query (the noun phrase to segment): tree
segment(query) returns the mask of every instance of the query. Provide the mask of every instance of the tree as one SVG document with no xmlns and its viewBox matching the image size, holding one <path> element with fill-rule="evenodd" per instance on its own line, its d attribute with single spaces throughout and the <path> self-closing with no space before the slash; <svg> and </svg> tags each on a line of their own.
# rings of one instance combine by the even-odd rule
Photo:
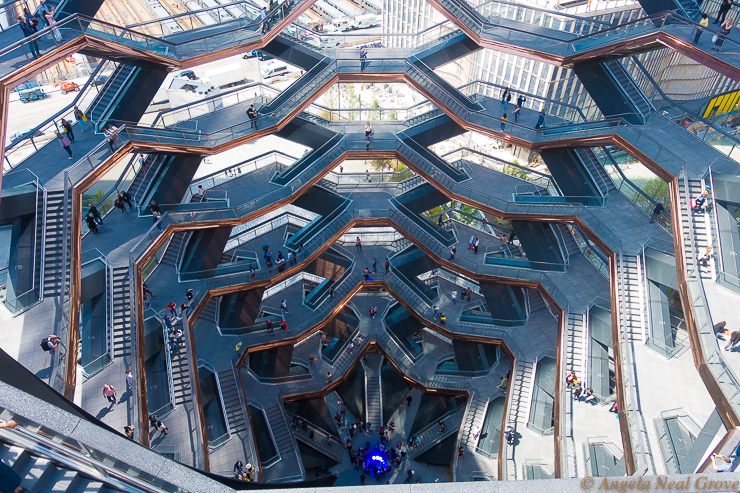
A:
<svg viewBox="0 0 740 493">
<path fill-rule="evenodd" d="M 339 92 L 336 84 L 330 87 L 324 94 L 325 104 L 329 109 L 333 109 L 338 107 L 338 102 Z M 333 112 L 323 112 L 326 114 L 319 115 L 329 120 L 333 120 Z"/>
<path fill-rule="evenodd" d="M 650 180 L 644 185 L 643 190 L 646 194 L 652 198 L 657 202 L 662 202 L 666 205 L 668 203 L 669 189 L 668 184 L 660 178 L 655 178 Z"/>
<path fill-rule="evenodd" d="M 513 166 L 505 165 L 503 171 L 504 173 L 515 177 L 523 180 L 527 180 L 528 173 L 523 169 Z"/>
<path fill-rule="evenodd" d="M 346 95 L 348 102 L 348 108 L 353 109 L 359 108 L 359 97 L 357 96 L 354 84 L 346 84 Z M 359 112 L 355 111 L 350 111 L 348 117 L 349 115 L 349 120 L 356 120 L 359 116 Z"/>
<path fill-rule="evenodd" d="M 370 114 L 370 119 L 373 120 L 382 120 L 383 118 L 383 112 L 381 111 L 371 111 Z M 375 98 L 374 97 L 371 106 L 371 108 L 376 109 L 380 108 L 379 101 Z"/>
<path fill-rule="evenodd" d="M 389 159 L 376 159 L 371 161 L 371 166 L 376 172 L 391 171 L 393 168 L 393 161 Z"/>
</svg>

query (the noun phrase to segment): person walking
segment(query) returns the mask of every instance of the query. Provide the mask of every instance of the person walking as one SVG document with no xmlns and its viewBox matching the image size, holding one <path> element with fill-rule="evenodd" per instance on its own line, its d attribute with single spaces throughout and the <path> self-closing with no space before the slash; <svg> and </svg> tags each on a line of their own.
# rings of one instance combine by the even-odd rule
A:
<svg viewBox="0 0 740 493">
<path fill-rule="evenodd" d="M 133 389 L 133 375 L 131 370 L 125 370 L 125 378 L 127 386 L 128 391 L 132 391 Z"/>
<path fill-rule="evenodd" d="M 103 128 L 103 132 L 106 138 L 106 142 L 108 146 L 111 153 L 115 153 L 115 152 L 117 148 L 114 142 L 113 135 L 113 133 L 107 128 Z"/>
<path fill-rule="evenodd" d="M 370 318 L 374 320 L 375 318 L 375 313 L 372 307 L 369 310 L 369 312 Z"/>
<path fill-rule="evenodd" d="M 64 131 L 69 137 L 69 138 L 73 144 L 75 141 L 73 130 L 71 123 L 69 122 L 65 119 L 61 119 L 61 126 L 63 127 Z"/>
<path fill-rule="evenodd" d="M 535 128 L 536 130 L 542 128 L 544 124 L 545 116 L 545 111 L 543 108 L 539 113 L 537 122 Z"/>
<path fill-rule="evenodd" d="M 92 202 L 89 206 L 88 211 L 98 225 L 103 226 L 104 226 L 104 224 L 99 212 L 99 211 Z"/>
<path fill-rule="evenodd" d="M 730 339 L 728 343 L 724 348 L 725 351 L 732 351 L 739 343 L 740 345 L 740 332 L 736 331 L 733 331 L 730 337 Z"/>
<path fill-rule="evenodd" d="M 167 436 L 168 427 L 160 420 L 157 420 L 157 427 L 160 431 L 160 437 L 165 436 Z"/>
<path fill-rule="evenodd" d="M 74 106 L 74 110 L 73 113 L 75 118 L 77 122 L 80 126 L 80 128 L 84 133 L 87 123 L 87 118 L 81 110 L 76 106 Z"/>
<path fill-rule="evenodd" d="M 248 109 L 246 113 L 250 121 L 250 125 L 252 129 L 253 128 L 257 129 L 257 112 L 255 109 L 253 103 Z"/>
<path fill-rule="evenodd" d="M 59 142 L 61 147 L 68 153 L 70 161 L 74 156 L 72 151 L 70 147 L 71 144 L 69 140 L 59 132 L 56 132 L 56 136 Z"/>
<path fill-rule="evenodd" d="M 39 22 L 31 16 L 19 16 L 18 19 L 20 27 L 23 33 L 24 37 L 28 37 L 34 35 L 37 30 L 36 26 Z M 38 45 L 38 42 L 34 39 L 29 42 L 29 48 L 31 52 L 33 60 L 41 56 Z"/>
<path fill-rule="evenodd" d="M 452 261 L 454 261 L 454 259 L 456 252 L 456 246 L 453 245 L 450 251 L 450 256 L 449 260 Z"/>
<path fill-rule="evenodd" d="M 457 292 L 457 290 L 453 290 L 451 294 L 451 296 L 453 304 L 454 305 L 456 304 Z"/>
<path fill-rule="evenodd" d="M 519 106 L 518 104 L 513 112 L 513 114 L 515 119 L 515 123 L 518 122 L 518 118 L 520 114 L 521 108 L 520 104 Z"/>
<path fill-rule="evenodd" d="M 117 196 L 116 200 L 114 201 L 114 205 L 115 207 L 120 209 L 123 214 L 127 213 L 126 212 L 126 209 L 123 201 L 121 197 Z"/>
<path fill-rule="evenodd" d="M 360 63 L 361 72 L 365 72 L 366 63 L 367 57 L 367 51 L 363 48 L 361 48 L 359 53 Z"/>
<path fill-rule="evenodd" d="M 117 398 L 117 391 L 112 385 L 108 384 L 104 384 L 102 391 L 103 395 L 108 401 L 111 405 L 110 407 L 116 404 Z"/>
<path fill-rule="evenodd" d="M 501 118 L 501 132 L 504 132 L 505 130 L 505 125 L 508 119 L 508 118 L 506 113 L 504 113 Z"/>
<path fill-rule="evenodd" d="M 287 306 L 287 299 L 283 299 L 281 302 L 280 307 L 282 313 L 285 314 L 289 313 Z"/>
<path fill-rule="evenodd" d="M 361 240 L 359 236 L 357 236 L 356 241 L 356 249 L 358 249 L 361 253 L 362 251 L 362 244 Z"/>
<path fill-rule="evenodd" d="M 662 202 L 658 202 L 654 208 L 651 216 L 650 223 L 652 224 L 660 215 L 665 210 Z"/>
<path fill-rule="evenodd" d="M 313 367 L 315 363 L 315 357 L 314 355 L 310 355 L 308 361 L 309 361 L 309 365 Z"/>
<path fill-rule="evenodd" d="M 722 0 L 719 9 L 716 19 L 714 23 L 716 25 L 724 22 L 728 13 L 731 9 L 733 4 L 733 0 Z"/>
<path fill-rule="evenodd" d="M 720 51 L 724 43 L 726 35 L 728 36 L 733 26 L 733 22 L 732 18 L 728 18 L 720 25 L 721 29 L 720 34 L 716 35 L 716 39 L 712 48 L 712 51 Z"/>
<path fill-rule="evenodd" d="M 131 209 L 134 209 L 134 205 L 132 202 L 132 198 L 128 191 L 124 190 L 119 194 L 124 202 L 128 204 Z"/>
<path fill-rule="evenodd" d="M 91 214 L 89 214 L 85 217 L 85 221 L 88 226 L 88 227 L 93 234 L 98 234 L 99 232 L 97 225 L 97 224 Z"/>
<path fill-rule="evenodd" d="M 377 273 L 377 260 L 374 258 L 372 263 L 373 273 Z"/>
<path fill-rule="evenodd" d="M 390 273 L 390 263 L 388 258 L 386 258 L 385 261 L 385 273 L 388 274 Z"/>
<path fill-rule="evenodd" d="M 701 36 L 706 28 L 708 28 L 709 22 L 708 15 L 702 12 L 702 18 L 699 22 L 700 27 L 696 27 L 696 32 L 692 44 L 697 45 Z"/>
<path fill-rule="evenodd" d="M 479 238 L 476 237 L 474 243 L 474 255 L 477 255 L 479 246 Z"/>
<path fill-rule="evenodd" d="M 373 131 L 372 127 L 369 121 L 365 123 L 364 133 L 365 131 L 366 150 L 368 150 L 370 145 L 371 135 Z M 367 175 L 367 181 L 370 182 L 370 177 L 368 172 Z"/>
</svg>

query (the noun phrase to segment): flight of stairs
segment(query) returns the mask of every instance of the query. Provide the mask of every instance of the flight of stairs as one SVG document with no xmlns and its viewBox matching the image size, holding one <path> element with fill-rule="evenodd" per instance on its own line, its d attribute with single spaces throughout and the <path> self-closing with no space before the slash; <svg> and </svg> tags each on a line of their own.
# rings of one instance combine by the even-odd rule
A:
<svg viewBox="0 0 740 493">
<path fill-rule="evenodd" d="M 20 447 L 3 443 L 0 443 L 0 461 L 9 466 L 22 477 L 21 487 L 25 488 L 32 493 L 101 493 L 118 490 L 108 488 L 101 482 L 86 478 L 76 471 L 59 465 L 55 465 L 52 461 L 45 457 L 32 455 L 24 449 Z"/>
<path fill-rule="evenodd" d="M 129 267 L 113 267 L 113 340 L 114 358 L 117 358 L 131 355 L 131 327 L 130 323 L 131 311 L 131 306 L 129 292 Z"/>
<path fill-rule="evenodd" d="M 410 451 L 412 458 L 416 458 L 446 438 L 457 433 L 466 407 L 464 405 L 457 408 L 454 412 L 447 414 L 440 419 L 445 423 L 445 431 L 439 434 L 438 427 L 438 420 L 435 420 L 422 430 L 415 434 L 419 439 L 419 445 Z"/>
<path fill-rule="evenodd" d="M 584 367 L 584 358 L 585 350 L 583 337 L 584 333 L 584 314 L 568 312 L 568 319 L 567 340 L 566 357 L 566 372 L 569 373 L 573 372 L 581 378 L 584 377 L 583 371 Z"/>
<path fill-rule="evenodd" d="M 184 239 L 187 233 L 181 230 L 173 235 L 163 257 L 162 256 L 161 264 L 176 267 L 177 257 Z"/>
<path fill-rule="evenodd" d="M 151 181 L 156 175 L 156 168 L 160 166 L 164 159 L 162 155 L 149 154 L 144 157 L 144 162 L 128 189 L 129 193 L 133 198 L 135 205 L 141 205 L 148 187 L 147 183 Z"/>
<path fill-rule="evenodd" d="M 595 181 L 603 196 L 606 196 L 617 189 L 608 173 L 593 152 L 591 148 L 574 149 L 587 169 L 594 178 Z"/>
<path fill-rule="evenodd" d="M 64 191 L 49 191 L 47 195 L 45 251 L 44 270 L 44 282 L 43 291 L 44 297 L 58 295 L 62 293 L 62 269 L 63 239 L 64 233 L 63 229 L 64 215 Z M 71 200 L 68 200 L 68 209 L 71 205 Z M 71 245 L 68 238 L 68 252 Z"/>
<path fill-rule="evenodd" d="M 178 344 L 178 352 L 170 354 L 173 387 L 175 399 L 175 406 L 191 400 L 192 388 L 188 366 L 187 349 L 184 337 L 182 342 Z M 184 330 L 181 319 L 175 325 L 176 329 Z"/>
<path fill-rule="evenodd" d="M 471 400 L 469 409 L 463 420 L 462 426 L 462 430 L 459 443 L 467 448 L 474 449 L 477 445 L 478 438 L 474 438 L 473 434 L 476 429 L 481 429 L 483 424 L 488 403 L 488 401 L 477 398 L 475 394 L 471 394 L 470 400 Z"/>
<path fill-rule="evenodd" d="M 582 253 L 575 239 L 573 234 L 567 226 L 562 224 L 553 225 L 553 227 L 559 230 L 564 241 L 567 252 L 569 257 L 575 254 Z"/>
<path fill-rule="evenodd" d="M 219 372 L 218 376 L 230 431 L 233 434 L 241 432 L 246 430 L 246 423 L 244 416 L 241 400 L 239 395 L 240 391 L 238 383 L 232 368 Z"/>
<path fill-rule="evenodd" d="M 302 427 L 293 432 L 296 439 L 340 463 L 342 462 L 342 456 L 346 455 L 345 448 L 342 442 L 323 429 L 308 422 L 308 431 L 304 431 Z M 314 431 L 314 439 L 310 439 L 310 431 Z M 330 439 L 327 441 L 327 436 Z"/>
<path fill-rule="evenodd" d="M 365 372 L 365 395 L 366 399 L 365 414 L 365 422 L 371 424 L 371 431 L 376 431 L 385 424 L 382 419 L 382 404 L 381 381 L 381 374 L 380 370 L 382 366 L 383 356 L 377 353 L 366 354 L 367 360 L 362 362 Z"/>
<path fill-rule="evenodd" d="M 520 361 L 517 362 L 514 385 L 512 392 L 512 402 L 509 419 L 509 423 L 519 423 L 526 426 L 529 415 L 532 385 L 532 378 L 534 366 L 532 362 Z"/>
<path fill-rule="evenodd" d="M 681 210 L 683 227 L 685 255 L 689 273 L 693 270 L 692 265 L 696 265 L 695 260 L 698 256 L 698 252 L 702 252 L 710 243 L 711 239 L 706 226 L 705 209 L 710 206 L 710 200 L 707 200 L 702 211 L 693 211 L 685 212 L 689 209 L 688 205 Z M 683 180 L 679 178 L 679 187 L 680 199 L 682 204 L 690 204 L 690 199 L 698 197 L 704 188 L 701 180 L 688 180 L 689 191 L 686 193 Z M 700 275 L 702 279 L 711 279 L 711 270 L 708 262 L 707 267 L 703 267 L 699 269 Z M 690 237 L 689 220 L 693 228 L 693 237 L 694 243 L 692 246 Z"/>
<path fill-rule="evenodd" d="M 623 256 L 623 265 L 619 266 L 621 270 L 623 278 L 623 286 L 624 292 L 620 293 L 620 303 L 622 312 L 623 312 L 629 340 L 638 341 L 642 342 L 644 339 L 644 330 L 642 325 L 640 309 L 640 298 L 637 259 L 636 257 Z"/>
<path fill-rule="evenodd" d="M 287 424 L 280 404 L 277 404 L 265 410 L 265 414 L 274 439 L 277 446 L 278 452 L 281 457 L 296 453 L 294 442 Z"/>
<path fill-rule="evenodd" d="M 212 297 L 206 306 L 200 314 L 199 318 L 205 321 L 216 322 L 216 313 L 217 305 L 221 297 Z"/>
<path fill-rule="evenodd" d="M 545 303 L 541 295 L 538 291 L 534 290 L 528 290 L 529 297 L 529 301 L 530 313 L 533 313 L 541 309 L 546 308 Z"/>
</svg>

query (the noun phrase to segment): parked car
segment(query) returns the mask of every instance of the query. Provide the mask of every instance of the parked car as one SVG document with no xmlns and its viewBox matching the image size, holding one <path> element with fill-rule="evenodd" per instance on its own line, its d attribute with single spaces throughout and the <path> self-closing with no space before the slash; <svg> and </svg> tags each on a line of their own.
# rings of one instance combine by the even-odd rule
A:
<svg viewBox="0 0 740 493">
<path fill-rule="evenodd" d="M 61 87 L 62 94 L 66 94 L 69 92 L 79 92 L 80 90 L 79 86 L 75 83 L 70 81 L 63 81 L 55 83 L 55 87 Z"/>
<path fill-rule="evenodd" d="M 254 58 L 255 57 L 260 61 L 266 61 L 274 59 L 273 55 L 266 54 L 258 50 L 255 50 L 251 52 L 244 55 L 243 56 L 244 59 Z"/>
<path fill-rule="evenodd" d="M 193 70 L 186 70 L 177 75 L 177 77 L 185 77 L 191 80 L 197 80 L 198 78 L 195 74 Z"/>
<path fill-rule="evenodd" d="M 25 129 L 18 132 L 10 136 L 10 142 L 12 143 L 20 139 L 27 134 L 29 134 L 33 129 L 28 128 L 30 129 Z M 44 133 L 40 131 L 42 130 L 37 130 L 29 137 L 39 137 L 44 135 Z"/>
<path fill-rule="evenodd" d="M 103 74 L 99 74 L 101 75 L 96 76 L 94 80 L 94 85 L 97 87 L 105 84 L 109 78 L 109 75 Z"/>
</svg>

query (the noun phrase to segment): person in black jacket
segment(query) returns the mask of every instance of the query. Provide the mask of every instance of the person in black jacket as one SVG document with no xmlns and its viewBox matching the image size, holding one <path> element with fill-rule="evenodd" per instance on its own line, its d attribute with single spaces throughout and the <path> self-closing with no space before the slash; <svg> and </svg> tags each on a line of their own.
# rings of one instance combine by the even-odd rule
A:
<svg viewBox="0 0 740 493">
<path fill-rule="evenodd" d="M 24 16 L 19 16 L 18 19 L 20 27 L 23 33 L 24 37 L 28 37 L 33 35 L 36 31 L 36 25 L 39 22 L 32 17 L 27 18 Z M 36 40 L 29 41 L 29 48 L 31 52 L 34 59 L 41 56 L 39 49 L 38 44 Z M 37 22 L 34 25 L 33 22 Z"/>
</svg>

